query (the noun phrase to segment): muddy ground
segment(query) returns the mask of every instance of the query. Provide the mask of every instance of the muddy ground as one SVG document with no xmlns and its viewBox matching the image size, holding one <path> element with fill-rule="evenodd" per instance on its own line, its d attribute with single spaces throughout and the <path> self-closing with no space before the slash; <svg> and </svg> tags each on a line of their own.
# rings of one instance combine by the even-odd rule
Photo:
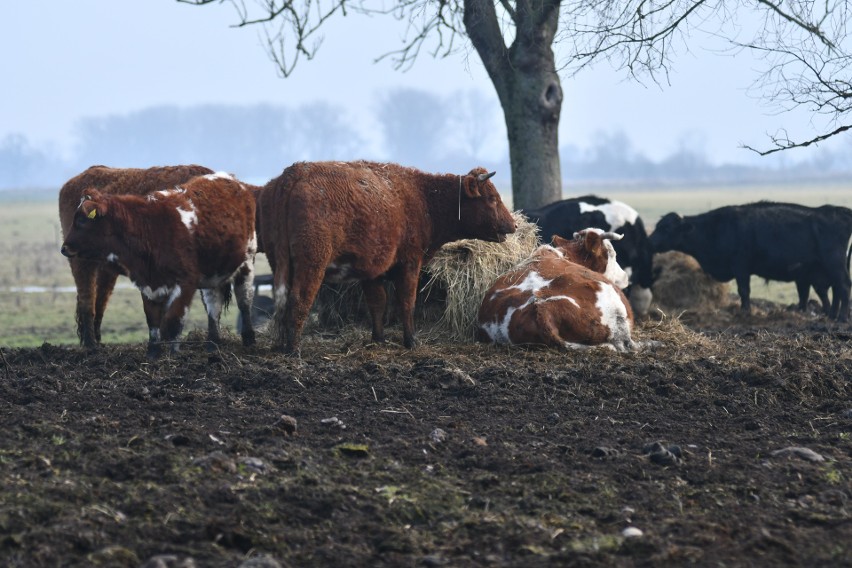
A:
<svg viewBox="0 0 852 568">
<path fill-rule="evenodd" d="M 48 344 L 36 349 L 4 350 L 0 375 L 0 565 L 7 566 L 634 566 L 851 566 L 852 557 L 852 328 L 766 305 L 751 317 L 739 317 L 734 308 L 708 316 L 645 322 L 636 335 L 665 344 L 652 352 L 618 355 L 602 350 L 575 353 L 451 344 L 432 337 L 410 352 L 394 344 L 370 345 L 366 330 L 311 335 L 298 362 L 270 352 L 268 343 L 247 351 L 232 337 L 212 361 L 199 343 L 189 343 L 179 355 L 151 364 L 144 359 L 144 345 L 110 346 L 94 353 Z"/>
</svg>

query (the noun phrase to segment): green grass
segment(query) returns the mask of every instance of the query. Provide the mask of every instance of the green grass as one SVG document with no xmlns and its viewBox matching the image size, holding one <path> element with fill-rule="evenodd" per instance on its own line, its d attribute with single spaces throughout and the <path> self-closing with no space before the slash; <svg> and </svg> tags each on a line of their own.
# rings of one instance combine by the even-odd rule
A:
<svg viewBox="0 0 852 568">
<path fill-rule="evenodd" d="M 34 192 L 31 200 L 26 200 L 26 193 L 18 193 L 14 199 L 0 198 L 0 253 L 5 261 L 0 264 L 0 347 L 19 347 L 38 346 L 45 342 L 56 344 L 76 344 L 75 293 L 57 291 L 30 293 L 10 291 L 13 287 L 40 286 L 55 290 L 62 287 L 74 287 L 66 259 L 59 252 L 61 237 L 55 192 Z M 814 205 L 829 203 L 852 207 L 852 187 L 836 185 L 820 186 L 760 186 L 650 190 L 644 189 L 630 190 L 623 187 L 571 187 L 570 195 L 592 193 L 625 201 L 637 209 L 651 229 L 660 217 L 670 211 L 693 214 L 725 205 L 767 199 Z M 147 341 L 147 331 L 139 293 L 128 286 L 129 280 L 122 277 L 107 310 L 102 328 L 104 341 L 111 343 L 142 343 Z M 765 282 L 757 277 L 752 279 L 752 296 L 788 304 L 796 302 L 795 286 L 791 283 Z M 186 330 L 206 329 L 206 316 L 200 301 L 196 300 L 190 312 Z M 234 305 L 223 318 L 223 325 L 233 328 L 237 312 Z M 258 255 L 257 274 L 270 273 L 266 257 Z"/>
</svg>

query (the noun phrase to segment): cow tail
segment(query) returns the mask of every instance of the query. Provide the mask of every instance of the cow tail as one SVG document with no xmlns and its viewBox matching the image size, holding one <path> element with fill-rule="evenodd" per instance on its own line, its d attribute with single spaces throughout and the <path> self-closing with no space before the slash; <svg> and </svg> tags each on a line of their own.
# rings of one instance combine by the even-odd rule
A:
<svg viewBox="0 0 852 568">
<path fill-rule="evenodd" d="M 847 276 L 852 275 L 852 234 L 850 234 L 850 238 L 847 247 L 846 268 Z"/>
</svg>

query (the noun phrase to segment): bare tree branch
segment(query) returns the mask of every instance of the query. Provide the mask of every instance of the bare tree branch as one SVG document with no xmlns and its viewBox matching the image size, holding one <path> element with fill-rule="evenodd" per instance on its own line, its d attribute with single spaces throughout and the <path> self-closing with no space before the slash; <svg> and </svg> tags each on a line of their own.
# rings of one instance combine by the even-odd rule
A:
<svg viewBox="0 0 852 568">
<path fill-rule="evenodd" d="M 741 145 L 740 147 L 754 152 L 759 155 L 764 156 L 789 149 L 805 147 L 818 143 L 839 134 L 852 129 L 852 125 L 844 125 L 831 132 L 824 134 L 802 142 L 794 142 L 787 137 L 786 133 L 782 136 L 775 135 L 770 137 L 772 142 L 777 147 L 767 150 L 759 150 L 747 145 Z"/>
</svg>

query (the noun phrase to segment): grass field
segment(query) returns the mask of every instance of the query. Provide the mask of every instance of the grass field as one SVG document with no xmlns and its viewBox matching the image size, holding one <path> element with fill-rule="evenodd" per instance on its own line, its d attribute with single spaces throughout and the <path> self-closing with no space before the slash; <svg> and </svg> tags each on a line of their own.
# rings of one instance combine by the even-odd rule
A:
<svg viewBox="0 0 852 568">
<path fill-rule="evenodd" d="M 0 268 L 0 346 L 13 347 L 37 346 L 45 342 L 56 344 L 72 344 L 77 342 L 74 320 L 75 293 L 66 290 L 73 287 L 73 280 L 65 258 L 59 253 L 61 234 L 54 191 L 44 192 L 17 192 L 0 197 L 0 247 L 4 260 Z M 660 217 L 670 211 L 693 214 L 725 205 L 767 199 L 814 205 L 829 203 L 852 207 L 852 183 L 844 185 L 794 186 L 703 187 L 690 189 L 632 190 L 616 187 L 572 188 L 571 195 L 593 193 L 627 202 L 639 211 L 650 230 Z M 103 326 L 104 340 L 111 343 L 142 343 L 148 338 L 139 295 L 126 278 L 122 278 L 106 313 Z M 797 300 L 793 283 L 765 283 L 756 277 L 752 283 L 752 297 L 792 304 Z M 200 301 L 195 301 L 186 330 L 206 329 L 206 317 Z M 237 312 L 233 309 L 223 317 L 223 324 L 232 328 Z M 265 257 L 259 254 L 257 274 L 269 273 Z M 23 291 L 27 287 L 38 287 L 46 291 Z"/>
</svg>

